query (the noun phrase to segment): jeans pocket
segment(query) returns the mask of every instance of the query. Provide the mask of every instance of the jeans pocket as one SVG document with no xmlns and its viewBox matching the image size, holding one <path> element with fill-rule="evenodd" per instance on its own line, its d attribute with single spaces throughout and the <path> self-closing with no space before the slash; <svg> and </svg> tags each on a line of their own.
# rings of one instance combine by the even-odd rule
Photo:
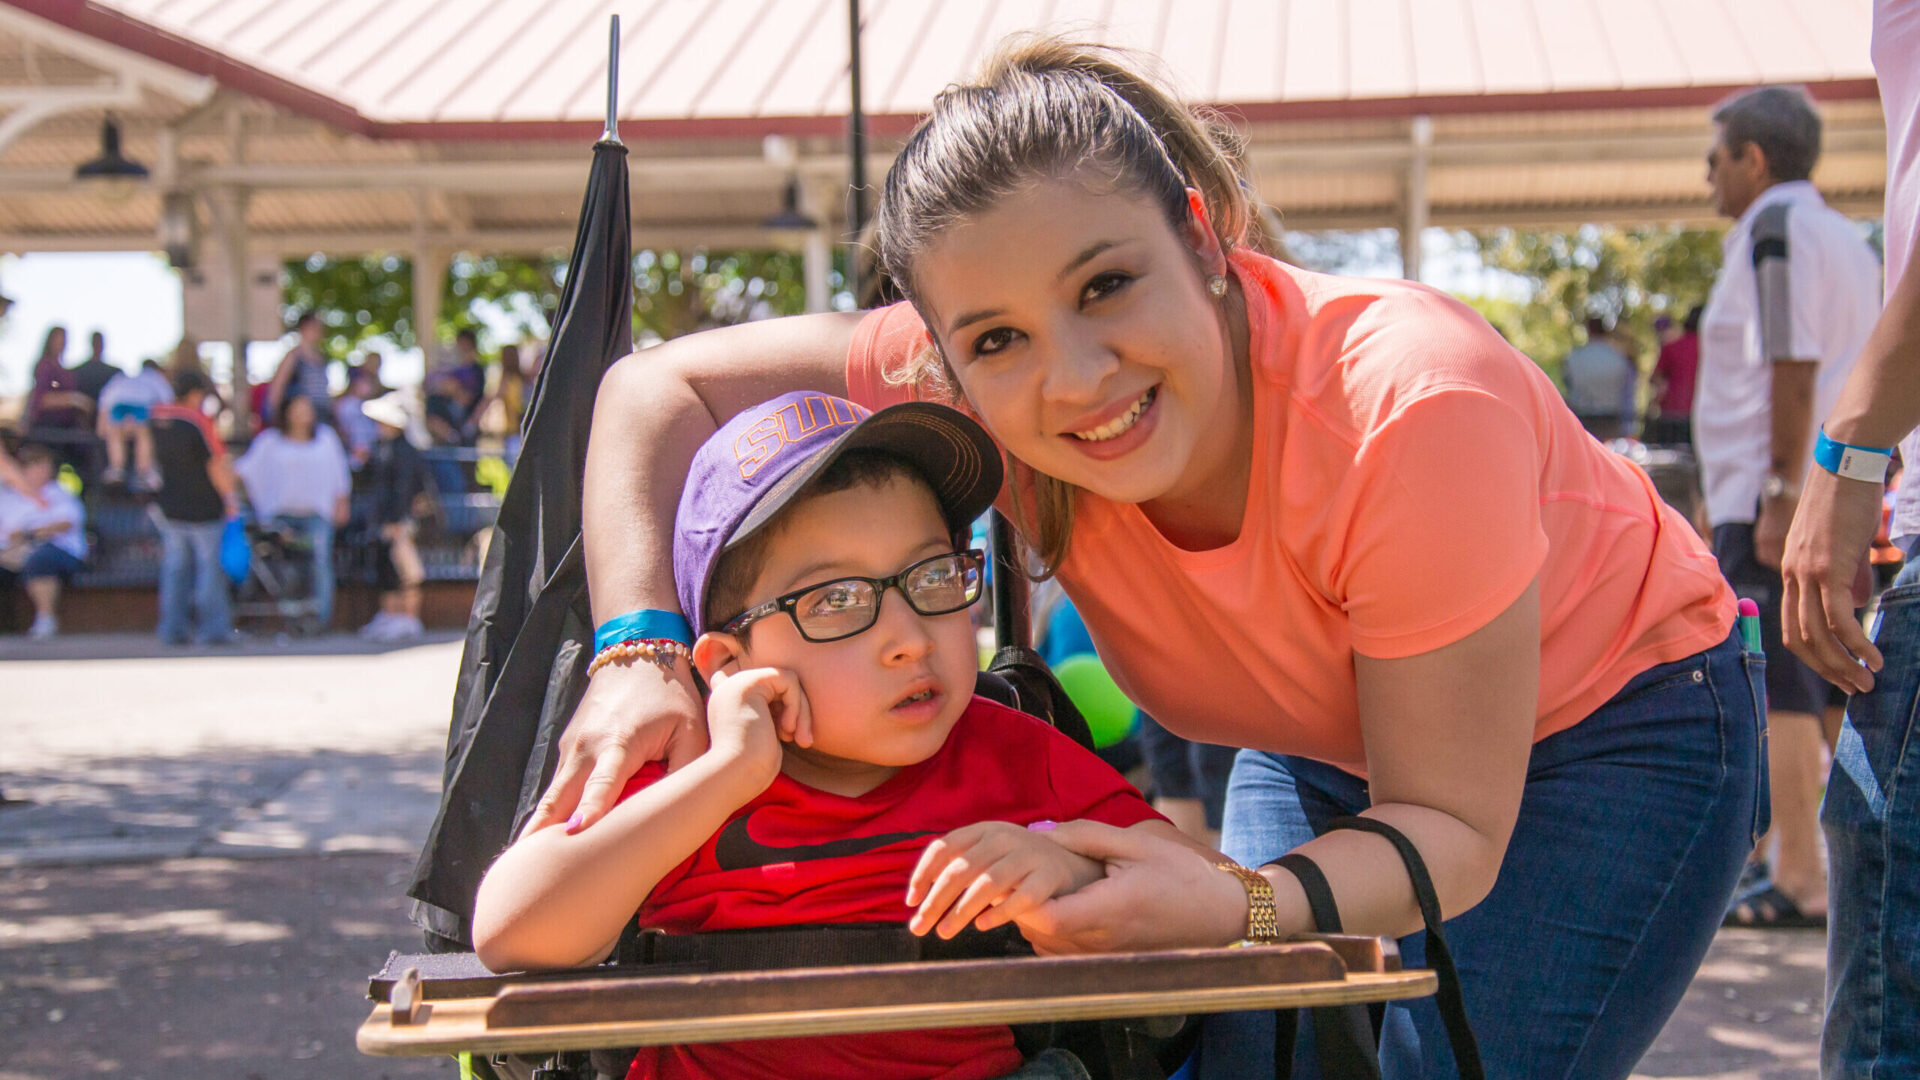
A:
<svg viewBox="0 0 1920 1080">
<path fill-rule="evenodd" d="M 1770 794 L 1769 736 L 1766 702 L 1766 660 L 1764 654 L 1742 652 L 1741 657 L 1742 669 L 1746 679 L 1755 722 L 1753 727 L 1754 769 L 1756 783 L 1749 843 L 1757 845 L 1759 838 L 1767 832 L 1771 825 Z"/>
</svg>

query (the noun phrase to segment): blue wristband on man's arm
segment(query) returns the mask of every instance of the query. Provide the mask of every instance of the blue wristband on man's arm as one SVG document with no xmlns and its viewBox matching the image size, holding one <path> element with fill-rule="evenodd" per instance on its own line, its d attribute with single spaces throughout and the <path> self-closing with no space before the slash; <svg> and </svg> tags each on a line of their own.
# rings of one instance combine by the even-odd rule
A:
<svg viewBox="0 0 1920 1080">
<path fill-rule="evenodd" d="M 655 609 L 648 609 L 621 614 L 596 627 L 594 648 L 597 653 L 611 645 L 627 641 L 665 639 L 691 646 L 693 641 L 691 627 L 687 619 L 679 613 Z"/>
<path fill-rule="evenodd" d="M 1817 435 L 1813 455 L 1816 464 L 1834 474 L 1845 478 L 1872 483 L 1883 483 L 1891 466 L 1893 449 L 1858 446 L 1834 441 L 1821 429 Z"/>
</svg>

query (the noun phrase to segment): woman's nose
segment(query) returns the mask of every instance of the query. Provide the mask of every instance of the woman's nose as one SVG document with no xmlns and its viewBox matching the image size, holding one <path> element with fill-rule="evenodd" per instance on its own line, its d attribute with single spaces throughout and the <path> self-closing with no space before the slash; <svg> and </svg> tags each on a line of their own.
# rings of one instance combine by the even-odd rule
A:
<svg viewBox="0 0 1920 1080">
<path fill-rule="evenodd" d="M 1047 360 L 1041 391 L 1047 400 L 1070 404 L 1077 404 L 1096 401 L 1105 382 L 1118 368 L 1118 357 L 1104 343 L 1093 339 L 1068 339 Z"/>
</svg>

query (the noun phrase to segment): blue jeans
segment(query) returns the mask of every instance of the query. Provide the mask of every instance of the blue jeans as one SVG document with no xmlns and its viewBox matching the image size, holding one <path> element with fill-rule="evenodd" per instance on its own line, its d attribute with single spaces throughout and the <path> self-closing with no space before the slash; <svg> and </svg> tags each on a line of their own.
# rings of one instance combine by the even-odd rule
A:
<svg viewBox="0 0 1920 1080">
<path fill-rule="evenodd" d="M 1920 564 L 1910 561 L 1881 599 L 1874 641 L 1886 660 L 1871 692 L 1851 698 L 1835 751 L 1821 818 L 1829 850 L 1830 875 L 1826 1018 L 1822 1042 L 1822 1075 L 1828 1080 L 1877 1080 L 1920 1075 L 1920 738 L 1916 738 L 1916 704 L 1920 694 Z"/>
<path fill-rule="evenodd" d="M 218 520 L 200 523 L 174 521 L 155 514 L 162 541 L 162 562 L 159 590 L 160 618 L 158 632 L 163 641 L 184 644 L 192 637 L 203 643 L 226 641 L 232 634 L 229 583 L 219 560 L 224 523 Z"/>
<path fill-rule="evenodd" d="M 275 517 L 274 522 L 297 530 L 306 540 L 312 551 L 312 596 L 315 602 L 317 620 L 322 628 L 330 625 L 335 591 L 335 580 L 332 554 L 333 526 L 329 518 L 315 514 L 290 515 L 282 514 Z"/>
<path fill-rule="evenodd" d="M 1644 671 L 1584 721 L 1534 745 L 1518 819 L 1494 889 L 1479 905 L 1447 921 L 1446 929 L 1488 1076 L 1497 1080 L 1626 1078 L 1676 1007 L 1717 930 L 1747 855 L 1767 823 L 1762 656 L 1743 654 L 1736 636 L 1707 651 Z M 1370 806 L 1367 783 L 1339 769 L 1299 757 L 1243 751 L 1234 766 L 1222 843 L 1225 853 L 1246 865 L 1262 865 L 1317 836 L 1329 821 Z M 1454 1078 L 1458 1073 L 1436 1008 L 1431 997 L 1387 1007 L 1380 1062 L 1385 1080 Z M 1272 1013 L 1211 1016 L 1202 1031 L 1198 1076 L 1224 1079 L 1271 1077 Z M 1294 1077 L 1318 1077 L 1309 1024 L 1302 1024 Z M 1408 967 L 1424 966 L 1424 933 L 1400 941 Z"/>
</svg>

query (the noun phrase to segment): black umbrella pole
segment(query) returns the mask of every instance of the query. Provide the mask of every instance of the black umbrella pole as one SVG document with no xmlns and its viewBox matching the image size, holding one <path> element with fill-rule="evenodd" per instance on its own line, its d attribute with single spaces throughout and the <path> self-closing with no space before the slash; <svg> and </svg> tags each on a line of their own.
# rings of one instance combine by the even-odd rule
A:
<svg viewBox="0 0 1920 1080">
<path fill-rule="evenodd" d="M 1029 583 L 1011 523 L 997 509 L 990 513 L 990 544 L 993 563 L 993 581 L 992 586 L 996 652 L 1011 647 L 1029 647 L 1032 642 Z"/>
</svg>

